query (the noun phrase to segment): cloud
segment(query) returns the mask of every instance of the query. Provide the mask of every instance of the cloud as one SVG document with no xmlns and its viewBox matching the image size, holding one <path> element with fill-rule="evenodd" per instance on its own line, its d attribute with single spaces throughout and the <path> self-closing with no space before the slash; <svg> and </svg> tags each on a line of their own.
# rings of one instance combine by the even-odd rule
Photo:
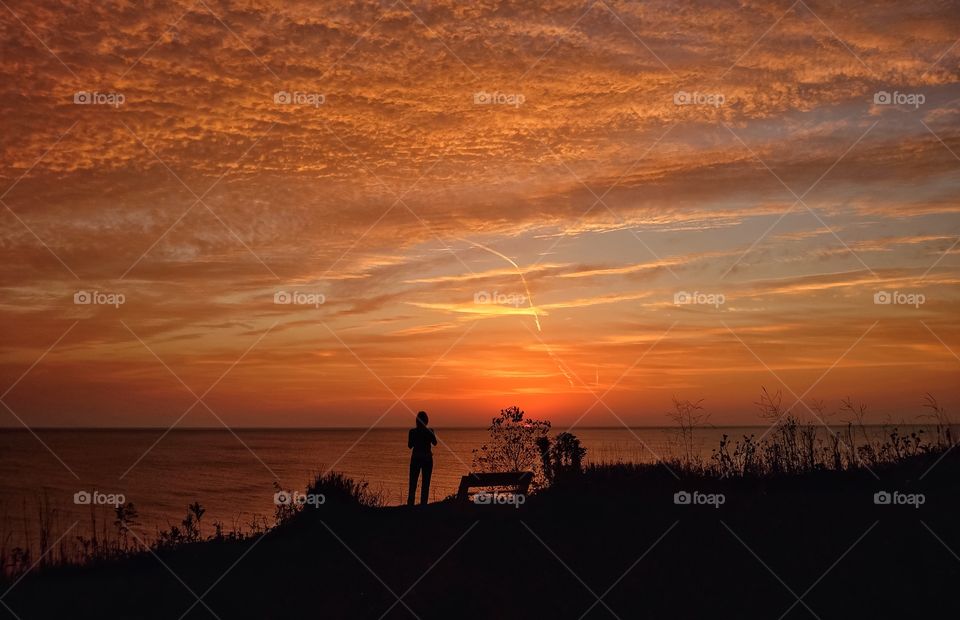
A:
<svg viewBox="0 0 960 620">
<path fill-rule="evenodd" d="M 863 309 L 849 298 L 876 286 L 922 287 L 933 301 L 925 313 L 951 309 L 956 276 L 958 48 L 953 47 L 960 17 L 937 3 L 885 4 L 679 3 L 378 2 L 172 2 L 146 11 L 134 4 L 10 2 L 16 17 L 0 25 L 0 111 L 6 123 L 0 139 L 0 286 L 9 336 L 0 351 L 12 382 L 73 320 L 82 322 L 62 347 L 70 362 L 51 372 L 75 385 L 101 381 L 82 364 L 117 355 L 122 370 L 156 365 L 121 322 L 207 380 L 209 369 L 189 358 L 227 363 L 274 323 L 270 342 L 304 357 L 256 350 L 247 357 L 251 369 L 301 395 L 320 374 L 336 395 L 363 391 L 325 325 L 356 338 L 386 376 L 409 376 L 408 366 L 427 366 L 468 325 L 485 335 L 472 344 L 509 356 L 515 344 L 530 341 L 531 307 L 477 306 L 474 293 L 519 290 L 522 271 L 547 337 L 570 338 L 556 355 L 606 359 L 597 343 L 637 345 L 681 318 L 704 322 L 718 318 L 704 309 L 672 307 L 676 290 L 723 290 L 746 334 L 775 335 L 798 314 L 823 312 L 840 320 Z M 513 394 L 541 394 L 570 389 L 568 378 L 543 351 L 526 351 L 516 363 L 533 367 L 490 370 Z M 129 300 L 122 308 L 78 307 L 70 301 L 77 290 L 119 291 Z M 279 290 L 311 291 L 326 296 L 320 308 L 273 304 Z M 723 332 L 703 331 L 711 339 L 691 350 L 731 362 Z M 923 94 L 923 106 L 876 104 L 878 91 Z M 497 384 L 466 382 L 463 393 L 491 397 Z M 478 242 L 516 261 L 517 270 L 469 245 Z M 74 102 L 77 93 L 88 93 L 120 104 Z M 456 369 L 498 364 L 496 357 L 470 363 L 456 358 Z M 653 320 L 640 334 L 626 333 L 639 315 Z M 708 375 L 724 365 L 703 361 L 689 367 Z M 785 368 L 805 368 L 814 362 L 792 362 L 771 352 Z M 836 338 L 855 336 L 854 326 L 842 324 Z M 608 362 L 628 367 L 634 350 Z M 56 406 L 35 409 L 55 421 Z M 139 374 L 128 390 L 148 388 Z M 450 393 L 439 381 L 428 394 Z"/>
</svg>

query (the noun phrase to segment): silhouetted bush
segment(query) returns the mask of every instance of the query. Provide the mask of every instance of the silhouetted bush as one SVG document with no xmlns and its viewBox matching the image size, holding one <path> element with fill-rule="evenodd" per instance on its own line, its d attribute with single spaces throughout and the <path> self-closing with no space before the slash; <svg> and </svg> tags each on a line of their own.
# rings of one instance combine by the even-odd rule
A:
<svg viewBox="0 0 960 620">
<path fill-rule="evenodd" d="M 490 441 L 482 445 L 479 450 L 474 450 L 473 466 L 478 471 L 493 472 L 534 471 L 534 486 L 543 484 L 545 477 L 542 465 L 539 443 L 542 438 L 546 438 L 551 426 L 549 421 L 525 419 L 525 413 L 516 405 L 500 411 L 500 415 L 493 419 L 489 429 Z"/>
<path fill-rule="evenodd" d="M 546 436 L 538 437 L 537 444 L 540 454 L 541 464 L 544 477 L 551 484 L 564 481 L 583 472 L 583 459 L 586 453 L 586 449 L 582 447 L 579 439 L 570 432 L 562 432 L 557 435 L 553 442 Z"/>
<path fill-rule="evenodd" d="M 338 472 L 329 472 L 317 476 L 307 489 L 307 495 L 324 495 L 324 504 L 327 508 L 346 507 L 363 507 L 374 508 L 384 506 L 386 502 L 382 492 L 370 490 L 368 481 L 356 481 Z"/>
</svg>

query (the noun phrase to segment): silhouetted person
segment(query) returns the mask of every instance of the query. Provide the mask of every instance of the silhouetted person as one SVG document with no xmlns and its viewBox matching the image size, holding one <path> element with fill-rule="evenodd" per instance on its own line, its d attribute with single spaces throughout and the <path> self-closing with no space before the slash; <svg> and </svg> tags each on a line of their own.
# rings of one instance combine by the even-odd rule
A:
<svg viewBox="0 0 960 620">
<path fill-rule="evenodd" d="M 429 419 L 425 411 L 420 411 L 416 417 L 416 427 L 408 431 L 408 448 L 412 449 L 409 473 L 409 486 L 407 504 L 413 506 L 418 478 L 422 471 L 421 505 L 427 504 L 428 500 L 430 481 L 433 467 L 433 463 L 431 446 L 438 444 L 434 431 L 427 427 Z"/>
</svg>

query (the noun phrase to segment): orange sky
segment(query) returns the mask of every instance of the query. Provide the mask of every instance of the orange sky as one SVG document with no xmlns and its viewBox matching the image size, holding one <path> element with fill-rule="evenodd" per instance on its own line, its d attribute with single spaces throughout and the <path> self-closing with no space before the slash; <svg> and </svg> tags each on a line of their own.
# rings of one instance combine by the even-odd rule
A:
<svg viewBox="0 0 960 620">
<path fill-rule="evenodd" d="M 941 3 L 716 2 L 285 2 L 61 3 L 8 1 L 0 19 L 0 184 L 2 321 L 0 426 L 65 426 L 406 426 L 413 411 L 427 408 L 437 426 L 480 425 L 511 403 L 559 425 L 665 424 L 671 397 L 702 399 L 714 423 L 756 424 L 754 403 L 761 387 L 783 390 L 785 404 L 852 397 L 868 404 L 871 421 L 915 419 L 926 391 L 957 409 L 960 150 L 958 96 L 960 14 Z"/>
</svg>

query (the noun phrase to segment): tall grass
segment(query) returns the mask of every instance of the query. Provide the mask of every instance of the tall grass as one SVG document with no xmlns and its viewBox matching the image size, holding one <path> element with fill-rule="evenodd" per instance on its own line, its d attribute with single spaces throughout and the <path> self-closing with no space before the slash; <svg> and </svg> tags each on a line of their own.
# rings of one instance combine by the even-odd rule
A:
<svg viewBox="0 0 960 620">
<path fill-rule="evenodd" d="M 58 566 L 81 565 L 124 558 L 151 550 L 168 550 L 188 543 L 217 540 L 239 540 L 261 533 L 267 529 L 265 520 L 262 524 L 257 519 L 246 529 L 236 526 L 229 533 L 225 532 L 222 523 L 214 522 L 214 533 L 206 537 L 201 536 L 199 516 L 205 511 L 199 503 L 192 504 L 187 515 L 179 525 L 171 525 L 165 531 L 158 528 L 153 536 L 136 530 L 138 514 L 133 502 L 114 507 L 90 505 L 89 518 L 77 520 L 71 525 L 64 512 L 53 504 L 46 495 L 36 497 L 34 510 L 29 510 L 25 499 L 20 520 L 12 520 L 6 512 L 0 520 L 0 579 L 12 579 L 30 570 Z"/>
<path fill-rule="evenodd" d="M 695 443 L 695 435 L 698 429 L 703 427 L 709 419 L 709 414 L 704 411 L 701 400 L 696 402 L 685 400 L 679 400 L 675 396 L 672 400 L 673 409 L 666 415 L 677 424 L 673 440 L 668 442 L 668 451 L 673 455 L 672 460 L 676 466 L 687 469 L 697 469 L 703 466 L 702 458 L 699 450 Z"/>
<path fill-rule="evenodd" d="M 762 435 L 750 434 L 734 439 L 724 433 L 708 462 L 704 460 L 692 440 L 696 429 L 708 418 L 700 403 L 674 400 L 674 410 L 668 415 L 677 422 L 679 440 L 673 445 L 680 450 L 661 460 L 680 471 L 724 477 L 770 476 L 822 470 L 842 471 L 857 468 L 872 468 L 922 454 L 940 452 L 951 449 L 956 443 L 948 414 L 932 395 L 926 394 L 924 405 L 933 421 L 933 433 L 930 437 L 923 428 L 902 433 L 898 425 L 881 425 L 879 434 L 865 423 L 867 407 L 848 398 L 842 399 L 835 410 L 828 410 L 822 402 L 813 402 L 804 421 L 783 405 L 781 392 L 771 393 L 764 388 L 756 404 L 760 417 L 771 425 Z"/>
<path fill-rule="evenodd" d="M 6 511 L 0 519 L 0 579 L 13 579 L 30 570 L 58 566 L 83 565 L 120 559 L 151 551 L 165 552 L 196 543 L 238 541 L 260 536 L 280 526 L 305 508 L 297 505 L 277 505 L 272 524 L 265 516 L 254 515 L 244 524 L 237 518 L 229 529 L 222 521 L 204 522 L 205 509 L 198 501 L 189 505 L 183 520 L 164 529 L 157 527 L 153 536 L 138 530 L 139 516 L 136 506 L 131 502 L 114 507 L 90 505 L 89 519 L 82 525 L 76 523 L 66 536 L 61 536 L 71 525 L 64 520 L 64 513 L 53 504 L 46 495 L 37 496 L 34 509 L 29 509 L 25 499 L 20 519 L 11 519 Z M 382 491 L 372 491 L 366 481 L 355 481 L 338 472 L 317 475 L 307 488 L 307 494 L 324 494 L 327 506 L 348 507 L 379 507 L 386 504 Z"/>
</svg>

